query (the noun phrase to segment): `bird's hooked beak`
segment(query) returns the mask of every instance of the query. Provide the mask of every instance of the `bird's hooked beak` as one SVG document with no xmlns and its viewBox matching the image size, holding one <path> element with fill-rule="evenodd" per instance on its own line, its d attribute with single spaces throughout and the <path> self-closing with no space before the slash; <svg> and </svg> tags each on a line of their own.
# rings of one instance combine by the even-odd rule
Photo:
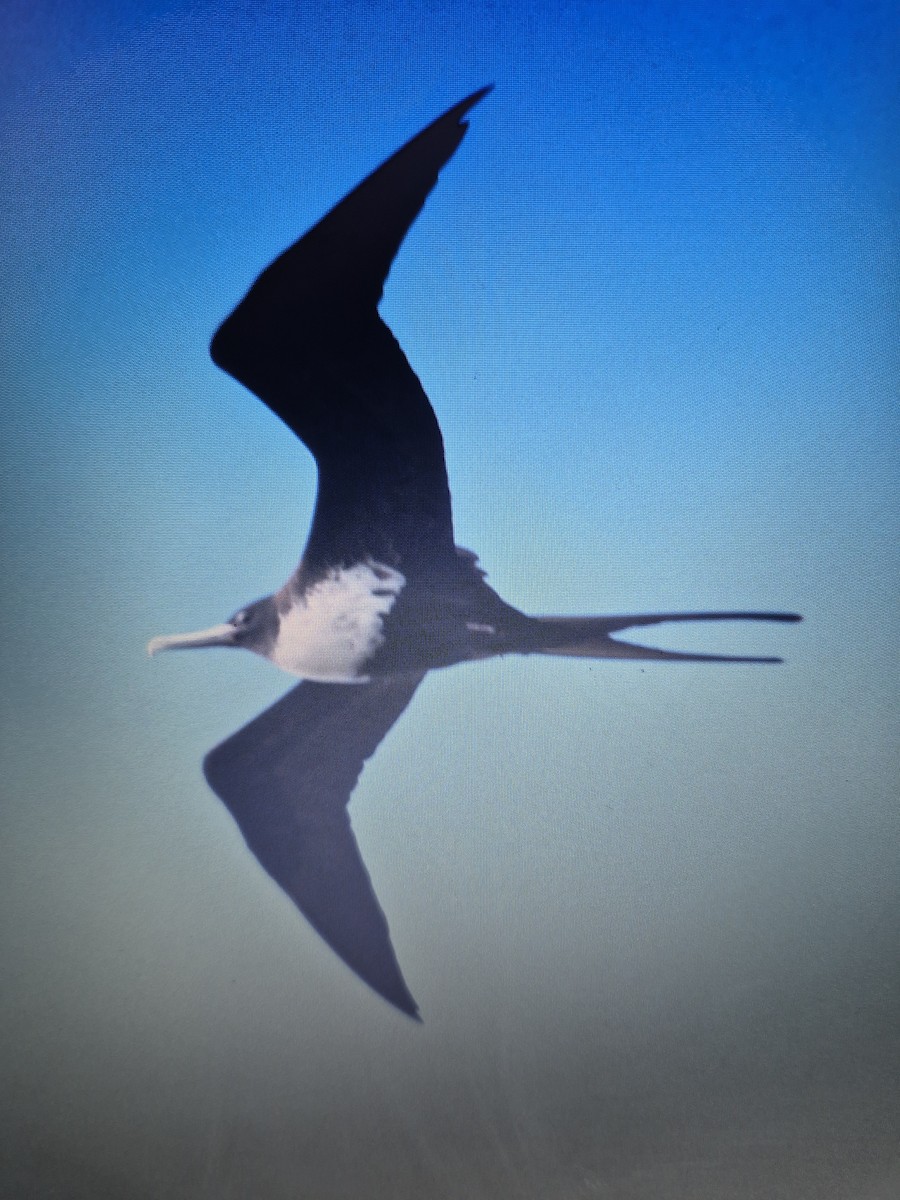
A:
<svg viewBox="0 0 900 1200">
<path fill-rule="evenodd" d="M 230 621 L 206 629 L 190 633 L 154 637 L 147 645 L 147 654 L 151 657 L 158 653 L 166 650 L 196 648 L 216 646 L 234 646 L 238 628 Z"/>
</svg>

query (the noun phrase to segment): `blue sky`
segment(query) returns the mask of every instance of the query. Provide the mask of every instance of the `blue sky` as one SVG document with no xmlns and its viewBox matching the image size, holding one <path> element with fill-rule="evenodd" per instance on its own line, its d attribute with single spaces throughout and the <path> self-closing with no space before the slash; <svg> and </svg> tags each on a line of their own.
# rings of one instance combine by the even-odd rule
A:
<svg viewBox="0 0 900 1200">
<path fill-rule="evenodd" d="M 294 1196 L 299 1171 L 311 1196 L 443 1194 L 684 1194 L 740 1197 L 802 1179 L 787 1144 L 816 1153 L 825 1129 L 841 1143 L 808 1195 L 873 1195 L 900 1171 L 887 1129 L 896 991 L 896 621 L 896 46 L 888 4 L 366 3 L 16 3 L 0 67 L 4 291 L 2 303 L 5 670 L 3 865 L 7 1056 L 15 1072 L 11 1178 L 84 1177 L 85 1194 L 245 1195 Z M 268 411 L 209 362 L 208 337 L 260 268 L 387 155 L 451 103 L 487 81 L 495 83 L 390 273 L 383 311 L 424 383 L 444 430 L 459 543 L 477 550 L 497 590 L 527 612 L 592 612 L 751 607 L 801 610 L 803 626 L 670 630 L 666 646 L 785 655 L 782 668 L 677 668 L 523 659 L 434 674 L 366 772 L 352 815 L 426 1026 L 412 1032 L 335 964 L 257 870 L 198 772 L 202 753 L 284 691 L 285 679 L 252 657 L 214 653 L 145 661 L 149 636 L 209 624 L 283 582 L 302 548 L 316 487 L 312 460 Z M 769 1147 L 748 1177 L 737 1146 Z"/>
</svg>

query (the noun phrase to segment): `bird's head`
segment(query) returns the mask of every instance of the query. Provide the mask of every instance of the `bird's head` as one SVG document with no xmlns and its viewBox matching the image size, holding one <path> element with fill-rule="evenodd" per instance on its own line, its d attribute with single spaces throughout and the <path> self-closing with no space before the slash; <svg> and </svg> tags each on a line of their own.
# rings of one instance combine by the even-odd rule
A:
<svg viewBox="0 0 900 1200">
<path fill-rule="evenodd" d="M 270 595 L 245 606 L 235 612 L 226 622 L 195 632 L 155 637 L 147 644 L 147 652 L 150 657 L 164 650 L 201 648 L 218 646 L 244 648 L 266 656 L 277 635 L 279 620 L 274 596 Z"/>
</svg>

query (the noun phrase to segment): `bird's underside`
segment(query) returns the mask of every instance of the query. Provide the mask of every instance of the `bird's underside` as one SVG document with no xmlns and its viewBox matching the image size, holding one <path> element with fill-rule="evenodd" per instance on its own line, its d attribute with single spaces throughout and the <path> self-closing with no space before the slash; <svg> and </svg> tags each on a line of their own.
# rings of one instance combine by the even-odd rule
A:
<svg viewBox="0 0 900 1200">
<path fill-rule="evenodd" d="M 779 659 L 668 652 L 618 638 L 625 630 L 669 622 L 721 620 L 795 621 L 797 615 L 777 612 L 701 612 L 579 617 L 529 616 L 507 604 L 488 586 L 473 554 L 455 546 L 441 431 L 422 386 L 377 310 L 390 265 L 411 224 L 466 131 L 465 114 L 490 90 L 485 87 L 459 103 L 399 150 L 266 269 L 214 335 L 210 353 L 217 364 L 249 388 L 309 447 L 318 465 L 318 489 L 313 522 L 299 567 L 280 591 L 239 611 L 229 621 L 202 632 L 154 639 L 149 650 L 224 645 L 249 648 L 305 681 L 206 755 L 205 778 L 233 815 L 252 853 L 326 942 L 363 981 L 403 1012 L 417 1018 L 418 1008 L 401 974 L 385 920 L 355 842 L 346 807 L 364 764 L 402 713 L 428 670 L 510 653 L 683 662 L 775 662 Z"/>
</svg>

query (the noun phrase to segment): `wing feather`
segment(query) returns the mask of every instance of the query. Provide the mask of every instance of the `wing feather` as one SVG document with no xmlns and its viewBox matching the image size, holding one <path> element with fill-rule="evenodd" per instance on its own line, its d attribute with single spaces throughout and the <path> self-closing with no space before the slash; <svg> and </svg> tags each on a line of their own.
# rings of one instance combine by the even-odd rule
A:
<svg viewBox="0 0 900 1200">
<path fill-rule="evenodd" d="M 428 569 L 429 562 L 453 559 L 451 506 L 440 430 L 427 396 L 397 342 L 376 312 L 391 263 L 444 166 L 457 149 L 468 127 L 463 116 L 491 89 L 483 88 L 455 105 L 394 154 L 264 270 L 213 337 L 210 349 L 214 362 L 254 392 L 311 449 L 319 468 L 319 491 L 314 522 L 304 557 L 311 569 L 352 561 L 358 547 L 392 565 Z"/>
<path fill-rule="evenodd" d="M 302 683 L 207 755 L 203 767 L 208 783 L 233 815 L 252 853 L 332 949 L 368 985 L 403 1012 L 417 1019 L 418 1008 L 403 978 L 391 942 L 389 928 L 360 855 L 346 808 L 363 766 L 410 701 L 423 675 L 415 675 L 357 685 Z"/>
</svg>

